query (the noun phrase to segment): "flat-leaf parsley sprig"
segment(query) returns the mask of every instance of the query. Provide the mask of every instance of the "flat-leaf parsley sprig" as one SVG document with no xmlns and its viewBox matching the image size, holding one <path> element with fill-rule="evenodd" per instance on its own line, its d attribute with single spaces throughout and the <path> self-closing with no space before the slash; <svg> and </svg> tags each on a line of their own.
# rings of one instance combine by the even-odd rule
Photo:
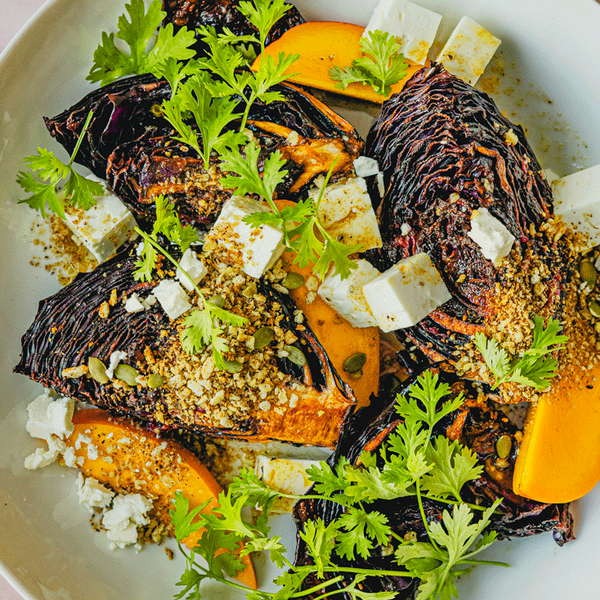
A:
<svg viewBox="0 0 600 600">
<path fill-rule="evenodd" d="M 170 58 L 185 62 L 196 54 L 192 47 L 195 42 L 195 33 L 182 26 L 175 34 L 173 24 L 169 23 L 160 28 L 166 14 L 162 9 L 162 0 L 152 0 L 146 13 L 144 0 L 132 0 L 125 7 L 130 19 L 124 14 L 119 17 L 117 37 L 129 46 L 129 53 L 122 52 L 115 42 L 115 34 L 103 32 L 101 43 L 94 52 L 93 65 L 86 79 L 92 82 L 98 82 L 105 85 L 123 76 L 150 73 L 157 69 Z M 154 43 L 148 51 L 148 48 L 154 38 Z"/>
<path fill-rule="evenodd" d="M 288 569 L 275 580 L 280 587 L 277 592 L 247 591 L 248 600 L 285 600 L 305 597 L 309 593 L 301 587 L 310 574 L 322 580 L 326 575 L 332 577 L 310 589 L 310 593 L 322 599 L 345 593 L 354 600 L 393 600 L 395 592 L 368 593 L 359 584 L 367 577 L 389 576 L 420 579 L 417 600 L 448 599 L 456 595 L 455 579 L 477 564 L 506 565 L 502 563 L 480 560 L 478 554 L 496 540 L 496 534 L 487 530 L 499 501 L 488 508 L 471 506 L 461 501 L 460 492 L 465 483 L 479 477 L 483 471 L 471 450 L 432 433 L 438 421 L 460 406 L 462 396 L 446 400 L 451 388 L 428 370 L 411 388 L 408 397 L 398 397 L 397 410 L 403 421 L 384 443 L 378 453 L 363 452 L 355 465 L 342 458 L 333 466 L 323 462 L 307 472 L 314 484 L 314 493 L 300 496 L 279 493 L 269 488 L 251 471 L 245 469 L 218 498 L 218 508 L 207 514 L 189 510 L 189 504 L 180 494 L 176 496 L 171 514 L 176 536 L 187 561 L 187 568 L 179 583 L 183 590 L 176 597 L 192 600 L 202 598 L 201 583 L 211 577 L 238 588 L 242 586 L 225 578 L 224 573 L 238 572 L 243 567 L 239 557 L 257 550 L 266 550 L 279 568 Z M 271 535 L 266 516 L 274 499 L 280 496 L 296 499 L 320 499 L 344 506 L 338 517 L 326 522 L 321 518 L 307 521 L 299 533 L 314 564 L 297 566 L 290 564 L 280 539 Z M 386 514 L 369 507 L 376 501 L 413 496 L 421 514 L 427 541 L 407 540 L 395 533 Z M 360 567 L 336 560 L 352 561 L 359 557 L 368 558 L 377 547 L 392 548 L 391 566 L 386 570 Z M 442 512 L 441 521 L 429 521 L 423 506 L 423 497 L 453 508 Z M 181 545 L 181 539 L 201 528 L 205 529 L 197 546 L 189 554 Z M 257 506 L 262 509 L 261 517 L 253 524 L 243 517 L 244 508 Z M 201 556 L 207 564 L 196 562 L 196 556 Z M 225 552 L 214 554 L 218 547 L 226 548 Z"/>
<path fill-rule="evenodd" d="M 196 354 L 211 345 L 215 365 L 219 370 L 236 371 L 238 366 L 237 362 L 227 360 L 224 355 L 229 349 L 224 335 L 223 324 L 238 327 L 248 322 L 246 318 L 229 311 L 206 299 L 204 295 L 193 279 L 174 257 L 157 241 L 160 233 L 172 243 L 176 244 L 182 253 L 186 251 L 192 243 L 198 241 L 198 235 L 191 225 L 182 226 L 173 204 L 160 195 L 156 200 L 156 219 L 151 233 L 145 232 L 138 227 L 134 230 L 142 237 L 144 244 L 136 265 L 137 269 L 134 273 L 135 279 L 150 281 L 160 253 L 169 260 L 190 281 L 200 300 L 201 308 L 193 309 L 184 321 L 184 327 L 181 332 L 182 349 L 190 354 Z"/>
<path fill-rule="evenodd" d="M 336 82 L 336 88 L 343 90 L 351 83 L 361 83 L 365 85 L 371 85 L 376 93 L 385 97 L 391 93 L 391 86 L 399 82 L 406 76 L 407 66 L 403 54 L 399 53 L 400 47 L 393 35 L 377 30 L 369 32 L 368 36 L 360 38 L 360 44 L 363 55 L 353 61 L 351 65 L 344 67 L 337 65 L 331 68 L 329 73 L 332 80 Z"/>
<path fill-rule="evenodd" d="M 495 378 L 494 389 L 507 382 L 512 382 L 531 387 L 541 391 L 546 390 L 550 385 L 550 380 L 556 376 L 558 361 L 550 355 L 561 349 L 562 344 L 568 342 L 568 336 L 558 334 L 562 329 L 559 321 L 550 318 L 545 328 L 543 320 L 540 316 L 534 315 L 533 340 L 531 346 L 523 352 L 522 356 L 512 356 L 494 339 L 488 339 L 483 332 L 476 333 L 474 337 L 475 345 L 482 355 L 490 371 Z"/>
<path fill-rule="evenodd" d="M 61 217 L 65 218 L 65 203 L 86 210 L 96 204 L 95 196 L 100 196 L 104 194 L 104 187 L 99 183 L 77 173 L 72 166 L 94 113 L 90 110 L 86 119 L 68 163 L 64 163 L 54 155 L 52 151 L 38 147 L 38 154 L 25 157 L 24 161 L 37 175 L 39 179 L 30 172 L 20 171 L 17 178 L 17 182 L 24 190 L 32 195 L 18 203 L 25 203 L 46 217 L 46 208 Z M 59 190 L 59 184 L 66 179 L 63 190 Z"/>
</svg>

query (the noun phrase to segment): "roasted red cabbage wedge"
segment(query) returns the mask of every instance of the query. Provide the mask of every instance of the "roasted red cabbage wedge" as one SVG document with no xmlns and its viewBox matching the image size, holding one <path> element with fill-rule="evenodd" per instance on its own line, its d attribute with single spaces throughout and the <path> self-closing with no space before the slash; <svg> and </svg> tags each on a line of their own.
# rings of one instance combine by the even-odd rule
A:
<svg viewBox="0 0 600 600">
<path fill-rule="evenodd" d="M 146 299 L 158 282 L 139 282 L 132 277 L 137 257 L 134 250 L 125 250 L 90 273 L 79 275 L 72 283 L 41 303 L 33 324 L 23 337 L 21 359 L 15 370 L 61 393 L 146 422 L 150 426 L 165 430 L 187 430 L 259 441 L 273 439 L 305 444 L 333 447 L 338 439 L 340 428 L 356 403 L 350 388 L 339 378 L 322 347 L 307 326 L 300 323 L 290 299 L 267 284 L 258 283 L 234 268 L 212 263 L 209 257 L 203 258 L 210 270 L 200 284 L 207 299 L 217 295 L 225 300 L 225 308 L 248 318 L 248 325 L 224 328 L 229 349 L 224 358 L 242 362 L 238 373 L 216 370 L 210 347 L 193 356 L 183 351 L 180 336 L 186 314 L 173 322 L 157 303 L 140 312 L 127 312 L 123 301 L 134 294 Z M 99 359 L 108 368 L 111 355 L 115 350 L 126 353 L 121 363 L 127 365 L 122 380 L 119 369 L 105 383 L 98 375 L 98 362 L 93 369 L 89 358 Z M 274 330 L 274 339 L 266 347 L 253 350 L 254 335 L 261 326 Z M 163 277 L 173 276 L 166 263 L 159 270 Z M 241 292 L 257 285 L 256 293 Z"/>
<path fill-rule="evenodd" d="M 462 407 L 448 415 L 436 426 L 435 435 L 443 435 L 472 449 L 485 469 L 483 475 L 465 486 L 462 493 L 465 501 L 488 507 L 499 498 L 501 503 L 492 518 L 490 529 L 497 532 L 499 538 L 521 537 L 551 531 L 557 544 L 561 545 L 573 539 L 573 520 L 567 504 L 544 504 L 516 496 L 512 491 L 511 483 L 514 463 L 522 435 L 520 430 L 490 398 L 482 400 L 480 391 L 469 382 L 461 381 L 451 374 L 439 371 L 440 381 L 450 384 L 452 397 L 461 392 L 466 396 Z M 394 395 L 380 413 L 369 408 L 356 412 L 347 423 L 335 452 L 329 461 L 332 465 L 341 457 L 346 457 L 351 464 L 357 464 L 362 451 L 377 453 L 401 419 L 396 409 Z M 394 532 L 401 538 L 413 531 L 419 541 L 428 541 L 416 499 L 409 497 L 364 505 L 386 515 Z M 322 519 L 326 525 L 343 514 L 344 507 L 329 501 L 312 499 L 299 501 L 294 508 L 294 518 L 300 531 L 308 520 Z M 395 591 L 399 600 L 413 599 L 419 582 L 409 578 L 383 576 L 366 578 L 361 585 L 364 592 Z M 359 557 L 351 563 L 337 557 L 336 562 L 342 567 L 397 570 L 389 547 L 375 547 L 367 560 Z M 451 505 L 434 502 L 424 498 L 423 503 L 428 521 L 440 520 L 444 510 L 451 510 Z M 295 559 L 297 565 L 310 564 L 311 560 L 304 541 L 298 536 Z M 501 437 L 510 442 L 510 451 L 505 458 L 500 459 L 496 451 L 497 443 Z M 396 393 L 405 394 L 416 380 L 412 377 L 396 389 Z M 321 581 L 312 576 L 305 581 L 304 586 L 307 590 Z M 345 587 L 352 579 L 334 584 L 337 590 Z M 344 573 L 333 572 L 325 574 L 329 580 Z M 345 600 L 349 599 L 348 594 L 339 594 Z"/>
<path fill-rule="evenodd" d="M 238 9 L 241 0 L 164 0 L 163 5 L 166 13 L 165 24 L 173 23 L 176 28 L 185 26 L 189 29 L 194 30 L 201 26 L 214 27 L 217 33 L 221 33 L 226 26 L 235 36 L 257 35 L 257 30 Z M 305 22 L 300 13 L 293 5 L 289 4 L 290 8 L 286 14 L 272 27 L 266 39 L 266 46 L 280 37 L 289 29 Z M 198 55 L 204 55 L 206 48 L 199 38 L 195 47 Z M 260 45 L 256 43 L 249 43 L 256 53 L 260 52 Z"/>
<path fill-rule="evenodd" d="M 208 171 L 193 149 L 173 139 L 176 134 L 169 123 L 161 116 L 159 105 L 170 96 L 170 85 L 147 74 L 118 81 L 92 92 L 71 108 L 46 121 L 47 130 L 71 153 L 89 111 L 93 111 L 94 115 L 76 160 L 107 181 L 110 188 L 131 207 L 135 215 L 151 219 L 154 213 L 154 198 L 161 194 L 175 202 L 179 213 L 184 221 L 206 226 L 215 221 L 223 202 L 232 194 L 218 182 L 221 176 L 218 157 L 213 157 Z M 335 160 L 332 182 L 353 173 L 353 161 L 362 153 L 363 143 L 355 129 L 346 121 L 318 100 L 298 87 L 283 84 L 273 88 L 284 96 L 285 100 L 265 104 L 259 100 L 253 104 L 247 125 L 262 149 L 260 162 L 278 149 L 286 161 L 287 177 L 276 189 L 277 198 L 296 199 L 310 187 L 318 176 L 326 174 Z"/>
<path fill-rule="evenodd" d="M 382 271 L 404 258 L 420 252 L 428 252 L 453 298 L 406 332 L 433 360 L 456 359 L 456 354 L 497 310 L 494 304 L 497 283 L 504 282 L 501 270 L 483 256 L 480 247 L 467 235 L 471 228 L 470 217 L 474 209 L 486 207 L 516 238 L 512 254 L 524 263 L 518 269 L 526 271 L 535 260 L 544 266 L 540 281 L 545 290 L 539 307 L 548 316 L 561 315 L 566 280 L 570 277 L 573 254 L 562 237 L 556 242 L 552 234 L 543 232 L 545 223 L 552 214 L 551 190 L 520 126 L 513 124 L 502 115 L 490 97 L 445 71 L 441 65 L 434 64 L 418 71 L 406 84 L 402 91 L 384 103 L 380 115 L 367 137 L 366 153 L 377 160 L 384 176 L 384 195 L 379 201 L 376 187 L 372 191 L 384 243 L 382 249 L 368 252 L 367 258 Z"/>
</svg>

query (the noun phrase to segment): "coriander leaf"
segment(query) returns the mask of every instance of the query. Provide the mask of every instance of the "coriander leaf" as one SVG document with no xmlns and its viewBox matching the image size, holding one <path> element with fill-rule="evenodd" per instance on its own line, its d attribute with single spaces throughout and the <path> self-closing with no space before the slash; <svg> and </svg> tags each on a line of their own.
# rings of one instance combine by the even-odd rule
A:
<svg viewBox="0 0 600 600">
<path fill-rule="evenodd" d="M 367 575 L 363 574 L 357 574 L 351 583 L 346 586 L 343 590 L 345 594 L 349 595 L 352 600 L 394 600 L 397 596 L 397 592 L 390 592 L 386 591 L 380 592 L 368 592 L 363 589 L 362 582 L 366 579 Z"/>
<path fill-rule="evenodd" d="M 174 530 L 176 539 L 180 542 L 203 527 L 204 523 L 201 513 L 204 508 L 208 505 L 210 501 L 206 502 L 192 510 L 189 507 L 189 499 L 180 492 L 176 492 L 172 502 L 174 506 L 169 512 Z"/>
<path fill-rule="evenodd" d="M 221 529 L 214 526 L 218 521 L 212 513 L 207 514 L 206 529 L 203 533 L 201 538 L 193 550 L 207 561 L 209 572 L 217 578 L 222 578 L 224 573 L 232 577 L 244 569 L 245 565 L 240 555 L 240 545 L 242 538 L 239 534 Z"/>
<path fill-rule="evenodd" d="M 329 71 L 330 78 L 335 81 L 338 89 L 344 90 L 351 83 L 370 84 L 378 95 L 386 96 L 390 94 L 392 85 L 404 78 L 406 74 L 406 63 L 402 54 L 398 52 L 400 47 L 393 35 L 375 29 L 366 36 L 361 38 L 360 44 L 363 55 L 353 61 L 351 65 L 342 69 L 338 64 Z"/>
<path fill-rule="evenodd" d="M 238 475 L 230 485 L 228 490 L 232 498 L 236 499 L 242 496 L 246 497 L 248 504 L 252 505 L 256 504 L 265 506 L 273 499 L 279 497 L 279 493 L 268 486 L 256 475 L 254 471 L 246 468 L 242 468 Z"/>
<path fill-rule="evenodd" d="M 456 440 L 452 441 L 443 436 L 437 436 L 434 441 L 426 450 L 426 458 L 432 465 L 431 470 L 422 478 L 422 486 L 429 494 L 442 498 L 453 496 L 456 500 L 461 501 L 461 491 L 464 485 L 469 481 L 479 478 L 483 471 L 483 467 L 477 464 L 477 456 L 469 449 L 459 444 Z"/>
<path fill-rule="evenodd" d="M 359 252 L 363 249 L 361 245 L 350 245 L 336 240 L 331 236 L 320 226 L 318 227 L 326 242 L 320 255 L 313 268 L 313 272 L 323 281 L 333 264 L 335 274 L 339 275 L 342 280 L 347 278 L 353 269 L 357 268 L 357 263 L 349 258 L 350 255 Z"/>
<path fill-rule="evenodd" d="M 528 353 L 554 351 L 558 345 L 568 342 L 568 337 L 564 335 L 558 335 L 562 328 L 559 321 L 554 319 L 549 319 L 548 324 L 544 329 L 544 323 L 542 318 L 535 314 L 533 318 L 534 323 L 533 336 L 533 341 Z"/>
<path fill-rule="evenodd" d="M 181 332 L 181 340 L 184 351 L 192 355 L 200 353 L 212 340 L 212 332 L 213 326 L 212 316 L 209 311 L 196 309 L 190 312 L 183 322 L 184 327 Z"/>
<path fill-rule="evenodd" d="M 284 96 L 278 92 L 267 92 L 270 88 L 293 76 L 293 74 L 286 73 L 290 66 L 300 58 L 300 55 L 290 55 L 280 52 L 276 60 L 272 55 L 267 55 L 262 57 L 254 77 L 248 80 L 248 84 L 252 92 L 249 102 L 253 102 L 257 99 L 262 100 L 266 105 L 277 100 L 285 100 Z"/>
<path fill-rule="evenodd" d="M 213 528 L 227 531 L 231 531 L 241 536 L 252 538 L 255 536 L 255 532 L 251 525 L 244 520 L 242 513 L 242 509 L 248 505 L 248 497 L 244 495 L 239 497 L 234 500 L 228 492 L 222 491 L 218 497 L 218 507 L 212 513 L 218 513 L 218 518 L 215 514 L 207 515 L 207 519 L 210 519 L 210 523 Z"/>
<path fill-rule="evenodd" d="M 477 332 L 474 337 L 474 341 L 475 345 L 483 357 L 489 369 L 497 380 L 504 379 L 508 374 L 510 370 L 510 356 L 506 350 L 500 346 L 496 340 L 492 338 L 488 339 L 483 332 Z"/>
<path fill-rule="evenodd" d="M 310 480 L 315 483 L 314 487 L 317 492 L 325 496 L 330 497 L 335 496 L 335 501 L 342 502 L 348 499 L 344 492 L 351 483 L 345 479 L 345 468 L 349 463 L 345 457 L 340 457 L 333 470 L 327 462 L 321 461 L 318 466 L 312 466 L 307 469 L 307 474 Z"/>
<path fill-rule="evenodd" d="M 392 531 L 388 523 L 388 518 L 383 514 L 377 511 L 367 512 L 361 508 L 351 507 L 337 519 L 340 531 L 337 536 L 338 544 L 336 548 L 336 553 L 343 558 L 354 561 L 357 554 L 367 559 L 375 544 L 385 547 L 389 544 Z"/>
<path fill-rule="evenodd" d="M 351 485 L 345 488 L 345 494 L 354 502 L 362 502 L 369 503 L 374 502 L 380 499 L 390 500 L 411 495 L 407 488 L 412 484 L 412 480 L 400 480 L 396 477 L 389 477 L 380 470 L 376 468 L 363 469 L 359 467 L 348 467 L 344 471 L 345 478 Z"/>
<path fill-rule="evenodd" d="M 166 15 L 161 8 L 161 0 L 153 0 L 146 13 L 144 0 L 132 0 L 125 8 L 130 20 L 125 13 L 118 18 L 118 34 L 102 32 L 102 41 L 94 53 L 94 63 L 86 79 L 92 82 L 101 82 L 102 86 L 126 75 L 148 73 L 161 68 L 161 65 L 170 59 L 184 61 L 193 57 L 195 53 L 191 47 L 195 42 L 195 33 L 182 26 L 175 34 L 172 23 L 161 27 L 156 35 L 156 41 L 147 53 L 146 49 Z M 125 42 L 129 47 L 129 54 L 123 53 L 115 44 L 115 37 Z"/>
<path fill-rule="evenodd" d="M 251 2 L 245 0 L 239 3 L 238 10 L 258 29 L 260 42 L 262 51 L 264 51 L 265 41 L 274 24 L 282 18 L 291 7 L 291 5 L 286 3 L 285 0 L 254 0 Z"/>
<path fill-rule="evenodd" d="M 38 148 L 38 155 L 27 156 L 23 160 L 32 170 L 36 171 L 42 182 L 38 181 L 31 173 L 22 171 L 18 173 L 17 182 L 24 190 L 32 195 L 18 203 L 26 203 L 32 208 L 39 211 L 44 218 L 46 214 L 46 207 L 61 218 L 65 218 L 65 204 L 85 210 L 96 204 L 95 196 L 100 196 L 104 194 L 104 188 L 102 184 L 79 175 L 73 168 L 73 164 L 93 115 L 91 110 L 86 119 L 68 163 L 62 163 L 52 152 L 42 148 Z M 57 185 L 64 179 L 67 179 L 63 192 L 57 192 Z"/>
<path fill-rule="evenodd" d="M 303 530 L 298 532 L 299 536 L 306 544 L 308 553 L 314 561 L 318 577 L 323 577 L 324 569 L 330 563 L 332 553 L 335 547 L 338 530 L 339 525 L 337 521 L 333 521 L 326 526 L 324 522 L 320 517 L 315 520 L 308 520 L 303 525 Z"/>
<path fill-rule="evenodd" d="M 200 598 L 200 586 L 205 579 L 209 576 L 207 573 L 202 574 L 197 569 L 187 566 L 180 579 L 175 585 L 184 588 L 174 596 L 175 600 L 182 600 L 185 598 L 194 598 L 191 594 L 193 592 L 197 598 Z"/>
</svg>

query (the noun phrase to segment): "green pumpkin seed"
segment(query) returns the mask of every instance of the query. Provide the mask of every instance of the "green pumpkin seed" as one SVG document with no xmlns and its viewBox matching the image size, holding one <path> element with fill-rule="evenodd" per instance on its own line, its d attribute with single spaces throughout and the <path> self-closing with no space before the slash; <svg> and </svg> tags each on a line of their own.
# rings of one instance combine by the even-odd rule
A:
<svg viewBox="0 0 600 600">
<path fill-rule="evenodd" d="M 255 282 L 251 282 L 242 292 L 242 295 L 247 298 L 250 298 L 257 294 L 257 287 Z"/>
<path fill-rule="evenodd" d="M 157 373 L 153 373 L 148 379 L 148 386 L 151 388 L 157 388 L 162 386 L 165 382 L 165 380 L 163 376 Z"/>
<path fill-rule="evenodd" d="M 579 271 L 582 279 L 589 287 L 593 289 L 597 283 L 598 277 L 598 272 L 592 262 L 588 260 L 582 260 L 579 266 Z"/>
<path fill-rule="evenodd" d="M 501 435 L 497 440 L 495 445 L 496 453 L 500 459 L 505 459 L 509 456 L 512 449 L 512 440 L 510 436 L 506 435 Z"/>
<path fill-rule="evenodd" d="M 307 363 L 306 357 L 304 355 L 301 350 L 294 346 L 284 346 L 283 350 L 287 355 L 288 360 L 293 363 L 303 368 Z"/>
<path fill-rule="evenodd" d="M 270 327 L 265 326 L 260 328 L 255 332 L 254 336 L 254 349 L 261 349 L 267 346 L 274 338 L 275 334 L 274 330 Z"/>
<path fill-rule="evenodd" d="M 219 295 L 213 295 L 207 302 L 219 308 L 223 308 L 225 304 L 225 299 L 223 296 Z"/>
<path fill-rule="evenodd" d="M 588 304 L 588 309 L 592 316 L 596 318 L 600 318 L 600 305 L 599 303 L 595 301 L 591 301 L 589 305 Z"/>
<path fill-rule="evenodd" d="M 106 384 L 109 380 L 106 371 L 106 367 L 103 362 L 99 359 L 95 357 L 90 357 L 88 361 L 88 367 L 90 376 L 96 381 L 101 384 Z"/>
<path fill-rule="evenodd" d="M 366 362 L 366 353 L 359 352 L 350 356 L 344 361 L 343 366 L 344 371 L 350 373 L 354 373 L 360 371 Z"/>
<path fill-rule="evenodd" d="M 288 273 L 286 277 L 282 280 L 282 285 L 289 290 L 294 290 L 300 287 L 304 284 L 305 280 L 303 276 L 298 273 L 291 272 L 293 273 Z"/>
<path fill-rule="evenodd" d="M 137 370 L 133 366 L 123 364 L 119 364 L 115 370 L 115 377 L 120 380 L 131 386 L 136 386 L 137 384 L 136 378 L 137 378 L 139 374 Z"/>
<path fill-rule="evenodd" d="M 236 359 L 229 361 L 231 360 L 224 359 L 225 366 L 225 370 L 230 373 L 240 373 L 243 367 L 242 363 L 240 362 Z"/>
</svg>

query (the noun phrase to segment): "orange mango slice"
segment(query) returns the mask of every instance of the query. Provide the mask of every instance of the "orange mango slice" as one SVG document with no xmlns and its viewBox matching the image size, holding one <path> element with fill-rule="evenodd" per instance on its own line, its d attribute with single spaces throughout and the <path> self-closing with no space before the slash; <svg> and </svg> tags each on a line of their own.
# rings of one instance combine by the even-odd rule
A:
<svg viewBox="0 0 600 600">
<path fill-rule="evenodd" d="M 73 417 L 74 431 L 66 442 L 83 461 L 79 468 L 86 477 L 92 477 L 118 493 L 141 493 L 152 497 L 158 518 L 165 523 L 170 522 L 169 511 L 172 507 L 171 501 L 176 491 L 180 491 L 189 499 L 190 510 L 210 500 L 204 512 L 218 508 L 217 497 L 222 488 L 209 471 L 192 452 L 173 441 L 159 438 L 151 432 L 138 428 L 129 423 L 111 416 L 108 412 L 97 409 L 85 409 L 76 412 Z M 238 580 L 252 589 L 257 589 L 256 575 L 249 557 L 244 557 L 246 568 L 236 575 Z M 202 535 L 201 530 L 185 539 L 184 543 L 191 549 Z M 90 458 L 88 448 L 91 444 L 98 450 L 96 458 Z"/>
<path fill-rule="evenodd" d="M 580 369 L 568 367 L 550 391 L 542 395 L 536 406 L 531 408 L 526 421 L 524 436 L 515 465 L 513 480 L 513 488 L 516 494 L 541 502 L 556 503 L 566 503 L 582 497 L 593 488 L 600 479 L 600 365 L 582 373 Z"/>
<path fill-rule="evenodd" d="M 344 68 L 351 64 L 353 60 L 361 56 L 360 39 L 364 31 L 364 27 L 347 23 L 322 21 L 305 23 L 290 29 L 266 48 L 264 54 L 276 57 L 281 52 L 300 55 L 300 59 L 292 64 L 287 71 L 290 81 L 300 84 L 381 104 L 387 97 L 379 96 L 370 86 L 359 83 L 352 83 L 344 90 L 337 89 L 329 74 L 330 69 L 336 65 Z M 408 61 L 407 75 L 403 80 L 392 86 L 392 94 L 401 90 L 404 84 L 422 65 Z M 254 62 L 252 69 L 257 70 L 262 54 Z"/>
</svg>

